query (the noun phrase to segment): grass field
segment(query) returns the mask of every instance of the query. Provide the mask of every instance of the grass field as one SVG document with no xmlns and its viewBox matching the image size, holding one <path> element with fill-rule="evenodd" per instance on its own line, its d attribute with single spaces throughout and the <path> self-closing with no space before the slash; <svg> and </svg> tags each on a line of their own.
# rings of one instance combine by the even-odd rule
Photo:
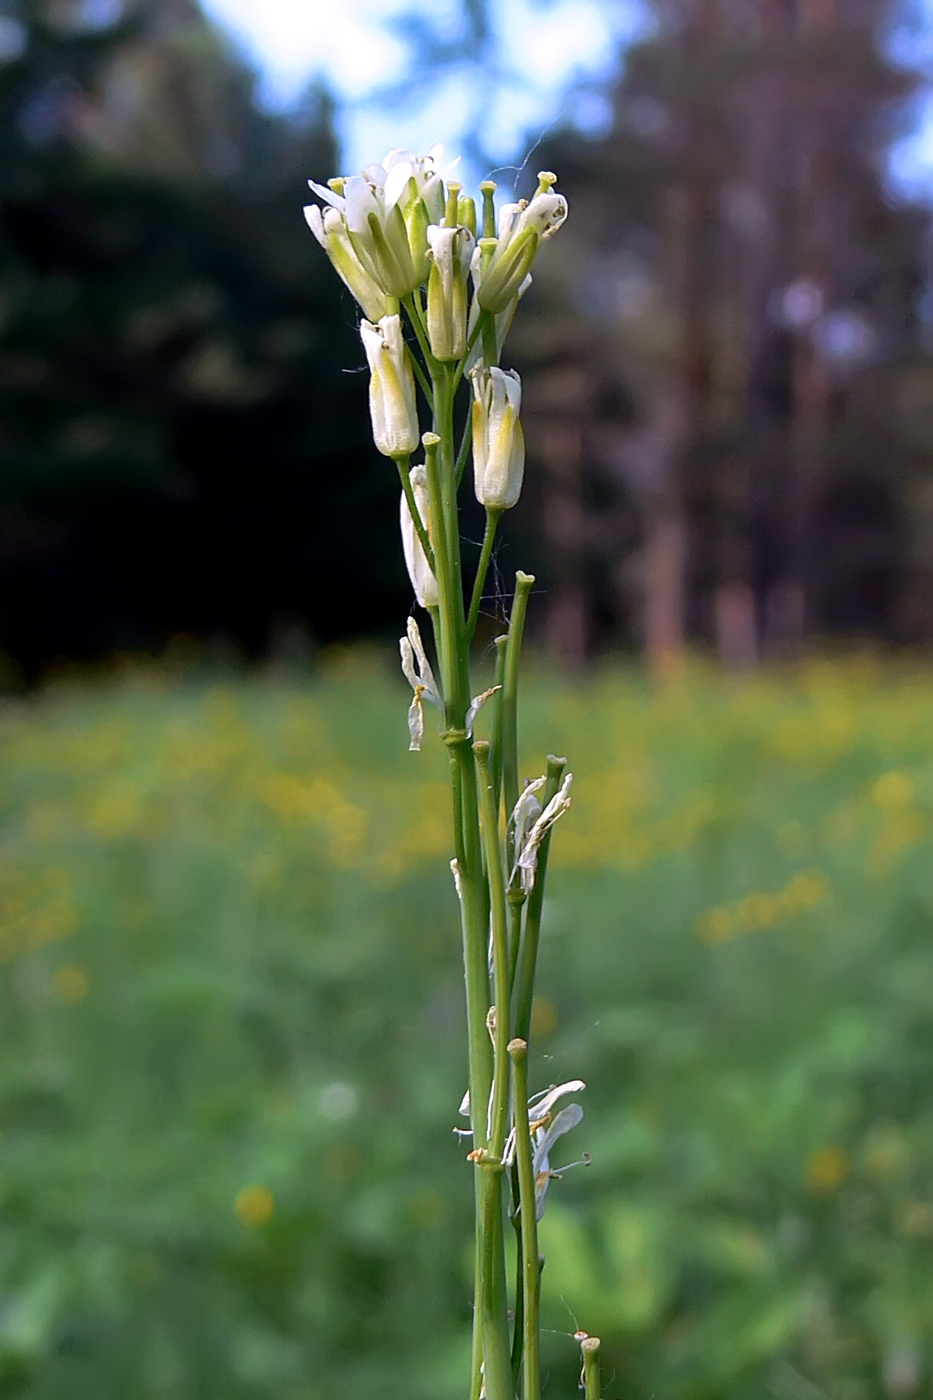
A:
<svg viewBox="0 0 933 1400">
<path fill-rule="evenodd" d="M 153 670 L 9 704 L 0 717 L 0 1395 L 53 1400 L 440 1400 L 462 1396 L 468 1346 L 470 1169 L 451 1131 L 464 1085 L 460 981 L 442 753 L 408 754 L 404 687 L 376 657 L 346 652 L 312 679 L 172 679 Z M 636 676 L 611 671 L 579 683 L 532 680 L 526 689 L 525 774 L 539 773 L 547 750 L 569 754 L 576 779 L 574 808 L 555 831 L 532 1086 L 579 1075 L 587 1081 L 584 1123 L 560 1145 L 595 1162 L 552 1185 L 543 1232 L 548 1398 L 576 1394 L 576 1326 L 604 1336 L 607 1399 L 852 1400 L 931 1394 L 933 1301 L 933 673 L 862 662 L 731 681 L 698 671 L 657 692 Z"/>
</svg>

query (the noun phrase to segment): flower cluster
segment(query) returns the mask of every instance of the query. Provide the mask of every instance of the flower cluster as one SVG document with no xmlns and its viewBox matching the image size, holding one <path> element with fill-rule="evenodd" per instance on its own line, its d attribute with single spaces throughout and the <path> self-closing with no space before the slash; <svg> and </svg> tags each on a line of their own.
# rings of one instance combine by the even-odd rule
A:
<svg viewBox="0 0 933 1400">
<path fill-rule="evenodd" d="M 517 372 L 498 367 L 502 346 L 518 302 L 531 283 L 531 269 L 540 246 L 562 225 L 567 215 L 567 200 L 553 189 L 556 176 L 542 171 L 534 197 L 494 207 L 495 183 L 482 182 L 482 209 L 450 175 L 458 162 L 443 166 L 443 148 L 438 146 L 422 158 L 407 150 L 391 150 L 381 164 L 366 167 L 361 175 L 331 179 L 327 185 L 308 182 L 322 203 L 306 206 L 305 217 L 333 266 L 363 311 L 360 332 L 370 371 L 370 409 L 375 445 L 404 472 L 401 519 L 406 561 L 417 601 L 426 608 L 437 606 L 437 586 L 429 546 L 433 541 L 428 481 L 424 466 L 408 467 L 422 438 L 415 378 L 420 381 L 436 429 L 438 385 L 456 386 L 464 375 L 469 376 L 473 406 L 467 430 L 472 446 L 476 498 L 489 511 L 499 514 L 517 503 L 524 473 L 524 441 L 520 422 L 521 384 Z M 415 344 L 405 335 L 403 312 L 407 317 Z"/>
</svg>

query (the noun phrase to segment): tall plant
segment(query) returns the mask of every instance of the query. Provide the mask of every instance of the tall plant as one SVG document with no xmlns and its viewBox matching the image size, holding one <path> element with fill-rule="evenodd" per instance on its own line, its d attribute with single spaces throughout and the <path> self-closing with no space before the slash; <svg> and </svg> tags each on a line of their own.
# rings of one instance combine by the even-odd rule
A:
<svg viewBox="0 0 933 1400">
<path fill-rule="evenodd" d="M 442 147 L 422 158 L 397 149 L 359 175 L 310 186 L 323 203 L 305 208 L 308 224 L 365 314 L 359 328 L 370 371 L 369 401 L 375 445 L 399 469 L 401 539 L 415 597 L 431 621 L 433 665 L 414 615 L 400 643 L 402 669 L 414 692 L 409 711 L 410 749 L 421 750 L 427 703 L 439 712 L 439 737 L 448 750 L 453 812 L 453 878 L 460 905 L 468 1035 L 469 1089 L 462 1105 L 475 1180 L 475 1295 L 470 1400 L 538 1400 L 540 1260 L 536 1233 L 551 1179 L 550 1153 L 556 1140 L 581 1121 L 580 1105 L 561 1102 L 586 1086 L 577 1079 L 529 1095 L 527 1063 L 544 888 L 552 827 L 570 805 L 571 778 L 564 758 L 549 756 L 545 773 L 520 787 L 518 756 L 518 687 L 524 622 L 533 576 L 518 572 L 507 631 L 496 639 L 496 683 L 477 695 L 471 677 L 471 648 L 500 517 L 519 500 L 524 471 L 520 378 L 500 365 L 503 344 L 540 246 L 560 228 L 568 214 L 552 173 L 542 171 L 534 198 L 496 207 L 494 182 L 481 183 L 481 208 L 441 166 Z M 476 574 L 466 588 L 457 497 L 471 448 L 475 494 L 487 516 Z M 599 1398 L 598 1340 L 580 1332 L 586 1400 Z M 505 1228 L 510 1217 L 517 1236 L 517 1268 L 511 1291 L 506 1278 Z M 490 739 L 474 733 L 481 710 Z"/>
</svg>

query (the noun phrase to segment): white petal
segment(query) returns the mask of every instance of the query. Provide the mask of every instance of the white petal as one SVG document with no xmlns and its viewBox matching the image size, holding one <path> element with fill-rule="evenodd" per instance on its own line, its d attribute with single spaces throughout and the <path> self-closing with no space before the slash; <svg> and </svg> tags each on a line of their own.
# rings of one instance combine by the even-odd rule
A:
<svg viewBox="0 0 933 1400">
<path fill-rule="evenodd" d="M 310 228 L 318 241 L 325 250 L 327 249 L 327 241 L 321 211 L 319 205 L 304 206 L 303 213 Z"/>
<path fill-rule="evenodd" d="M 327 203 L 337 209 L 341 211 L 345 210 L 346 204 L 345 198 L 335 193 L 326 186 L 318 184 L 309 179 L 308 184 L 312 191 Z"/>
<path fill-rule="evenodd" d="M 422 697 L 422 687 L 418 686 L 416 690 L 408 712 L 408 723 L 410 734 L 409 752 L 420 752 L 424 733 L 424 717 Z"/>
<path fill-rule="evenodd" d="M 386 177 L 384 193 L 386 207 L 391 208 L 399 201 L 406 189 L 409 181 L 414 173 L 411 163 L 406 160 L 392 166 Z"/>
<path fill-rule="evenodd" d="M 581 1092 L 586 1088 L 585 1082 L 579 1079 L 575 1079 L 556 1086 L 552 1086 L 547 1090 L 529 1099 L 529 1112 L 533 1118 L 542 1118 L 549 1114 L 553 1106 L 559 1099 L 567 1094 Z"/>
<path fill-rule="evenodd" d="M 401 668 L 406 679 L 415 691 L 421 683 L 415 669 L 413 649 L 407 637 L 403 637 L 399 641 L 401 664 Z"/>
<path fill-rule="evenodd" d="M 533 1160 L 533 1169 L 536 1174 L 549 1170 L 549 1157 L 551 1149 L 556 1140 L 577 1126 L 583 1118 L 583 1108 L 577 1104 L 570 1104 L 558 1113 L 545 1133 L 537 1136 Z"/>
<path fill-rule="evenodd" d="M 483 706 L 501 687 L 497 685 L 487 690 L 473 699 L 467 711 L 465 721 L 465 730 L 468 737 L 472 736 L 475 719 Z"/>
<path fill-rule="evenodd" d="M 418 625 L 415 619 L 409 615 L 407 623 L 407 635 L 416 659 L 420 678 L 426 698 L 439 705 L 440 699 L 438 688 L 431 667 L 424 649 Z"/>
</svg>

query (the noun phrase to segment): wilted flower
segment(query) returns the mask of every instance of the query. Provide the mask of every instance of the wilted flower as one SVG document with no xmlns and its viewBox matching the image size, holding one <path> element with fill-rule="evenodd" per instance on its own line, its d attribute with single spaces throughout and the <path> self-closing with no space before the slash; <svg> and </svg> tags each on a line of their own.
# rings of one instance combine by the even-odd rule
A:
<svg viewBox="0 0 933 1400">
<path fill-rule="evenodd" d="M 428 338 L 432 352 L 439 361 L 459 360 L 466 348 L 468 299 L 467 286 L 472 255 L 475 244 L 473 236 L 467 228 L 458 226 L 449 228 L 432 225 L 426 230 L 430 253 L 427 294 L 427 324 Z"/>
<path fill-rule="evenodd" d="M 489 369 L 476 368 L 471 374 L 474 397 L 472 446 L 473 452 L 475 492 L 478 501 L 486 507 L 503 510 L 514 506 L 520 495 L 524 469 L 524 441 L 519 415 L 521 400 L 521 381 L 516 371 L 505 371 L 495 366 Z"/>
<path fill-rule="evenodd" d="M 406 497 L 403 492 L 400 505 L 400 524 L 404 556 L 409 575 L 418 603 L 425 609 L 437 606 L 439 599 L 437 581 L 417 532 Z M 418 464 L 410 470 L 409 477 L 417 510 L 430 539 L 430 506 L 426 471 L 423 464 Z"/>
<path fill-rule="evenodd" d="M 544 1212 L 547 1191 L 551 1180 L 560 1178 L 564 1171 L 578 1165 L 589 1165 L 590 1158 L 586 1155 L 578 1162 L 571 1163 L 557 1170 L 551 1170 L 549 1154 L 556 1140 L 577 1126 L 583 1117 L 583 1111 L 579 1104 L 570 1104 L 552 1117 L 552 1109 L 559 1099 L 568 1094 L 582 1091 L 586 1086 L 583 1080 L 572 1080 L 550 1088 L 528 1100 L 528 1110 L 533 1148 L 532 1163 L 535 1186 L 536 1217 L 540 1220 Z M 516 1130 L 514 1125 L 505 1144 L 503 1160 L 507 1167 L 514 1161 Z"/>
<path fill-rule="evenodd" d="M 530 894 L 536 877 L 539 847 L 546 833 L 571 805 L 570 790 L 572 783 L 572 774 L 567 774 L 560 789 L 548 803 L 541 814 L 535 821 L 520 850 L 517 840 L 515 848 L 518 853 L 512 879 L 518 873 L 525 895 Z"/>
<path fill-rule="evenodd" d="M 413 375 L 404 342 L 400 316 L 393 314 L 382 317 L 376 325 L 365 319 L 361 322 L 360 332 L 371 373 L 369 399 L 373 435 L 376 447 L 384 455 L 395 458 L 408 456 L 417 446 L 419 438 L 415 387 Z"/>
<path fill-rule="evenodd" d="M 399 640 L 402 672 L 413 688 L 414 695 L 408 714 L 410 737 L 409 751 L 420 751 L 424 732 L 423 703 L 425 699 L 438 706 L 442 706 L 442 699 L 424 649 L 418 626 L 414 618 L 408 617 L 407 635 Z"/>
</svg>

